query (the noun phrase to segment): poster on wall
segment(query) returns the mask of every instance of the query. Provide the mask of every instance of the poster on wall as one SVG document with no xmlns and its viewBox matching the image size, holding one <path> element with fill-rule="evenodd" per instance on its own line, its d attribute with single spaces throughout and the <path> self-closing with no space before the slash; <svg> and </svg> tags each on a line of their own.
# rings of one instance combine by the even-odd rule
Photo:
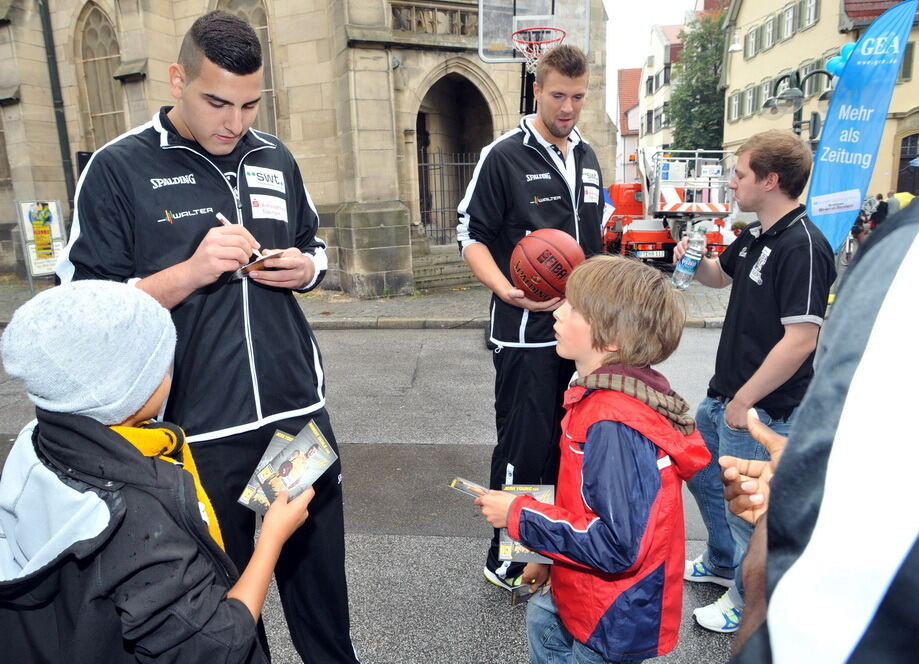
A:
<svg viewBox="0 0 919 664">
<path fill-rule="evenodd" d="M 66 244 L 66 240 L 60 201 L 16 201 L 17 215 L 27 267 L 31 276 L 48 276 L 54 274 L 56 264 Z"/>
</svg>

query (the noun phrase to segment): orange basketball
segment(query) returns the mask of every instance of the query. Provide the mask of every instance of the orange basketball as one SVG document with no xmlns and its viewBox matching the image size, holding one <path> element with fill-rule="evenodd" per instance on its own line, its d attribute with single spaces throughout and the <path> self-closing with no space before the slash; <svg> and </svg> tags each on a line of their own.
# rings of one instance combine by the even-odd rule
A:
<svg viewBox="0 0 919 664">
<path fill-rule="evenodd" d="M 527 298 L 537 301 L 545 301 L 555 297 L 564 297 L 567 278 L 573 269 L 585 259 L 584 252 L 573 236 L 563 231 L 556 229 L 539 229 L 522 238 L 515 247 L 511 255 L 510 272 L 513 285 L 523 291 Z"/>
</svg>

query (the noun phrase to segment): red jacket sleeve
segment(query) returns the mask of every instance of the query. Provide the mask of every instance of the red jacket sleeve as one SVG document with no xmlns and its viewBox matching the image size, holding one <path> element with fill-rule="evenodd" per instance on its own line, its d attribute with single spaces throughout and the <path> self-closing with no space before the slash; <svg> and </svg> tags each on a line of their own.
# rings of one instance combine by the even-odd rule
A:
<svg viewBox="0 0 919 664">
<path fill-rule="evenodd" d="M 601 421 L 590 427 L 584 446 L 580 487 L 564 489 L 582 496 L 583 508 L 576 512 L 559 506 L 542 503 L 528 496 L 522 496 L 512 503 L 508 521 L 509 534 L 529 547 L 551 558 L 579 566 L 614 573 L 629 569 L 636 564 L 651 509 L 661 485 L 657 461 L 657 447 L 640 433 L 619 422 Z"/>
</svg>

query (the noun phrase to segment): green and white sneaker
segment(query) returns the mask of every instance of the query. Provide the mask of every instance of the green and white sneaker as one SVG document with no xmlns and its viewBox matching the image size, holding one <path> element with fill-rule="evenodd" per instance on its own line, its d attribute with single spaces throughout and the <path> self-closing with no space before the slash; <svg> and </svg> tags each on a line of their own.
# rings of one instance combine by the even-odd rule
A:
<svg viewBox="0 0 919 664">
<path fill-rule="evenodd" d="M 523 584 L 522 574 L 512 578 L 507 578 L 501 577 L 487 567 L 485 567 L 483 573 L 486 580 L 500 588 L 510 591 Z"/>
<path fill-rule="evenodd" d="M 713 583 L 721 586 L 727 588 L 733 587 L 734 583 L 733 578 L 722 576 L 710 569 L 703 560 L 703 555 L 701 555 L 694 560 L 690 561 L 685 561 L 684 580 L 692 582 L 702 582 Z"/>
<path fill-rule="evenodd" d="M 712 604 L 693 610 L 693 616 L 699 625 L 707 630 L 723 633 L 732 633 L 738 630 L 742 617 L 743 609 L 735 605 L 729 597 L 730 593 L 726 592 Z"/>
</svg>

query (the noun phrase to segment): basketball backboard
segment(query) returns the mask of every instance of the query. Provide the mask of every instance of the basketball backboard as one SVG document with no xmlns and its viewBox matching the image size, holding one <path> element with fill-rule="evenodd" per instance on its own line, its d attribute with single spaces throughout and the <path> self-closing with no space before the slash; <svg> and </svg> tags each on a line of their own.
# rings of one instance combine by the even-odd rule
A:
<svg viewBox="0 0 919 664">
<path fill-rule="evenodd" d="M 524 57 L 515 50 L 512 40 L 512 33 L 519 29 L 540 26 L 562 28 L 567 34 L 564 43 L 577 46 L 588 54 L 589 48 L 590 0 L 479 0 L 479 12 L 478 29 L 480 58 L 486 63 L 524 63 Z"/>
</svg>

